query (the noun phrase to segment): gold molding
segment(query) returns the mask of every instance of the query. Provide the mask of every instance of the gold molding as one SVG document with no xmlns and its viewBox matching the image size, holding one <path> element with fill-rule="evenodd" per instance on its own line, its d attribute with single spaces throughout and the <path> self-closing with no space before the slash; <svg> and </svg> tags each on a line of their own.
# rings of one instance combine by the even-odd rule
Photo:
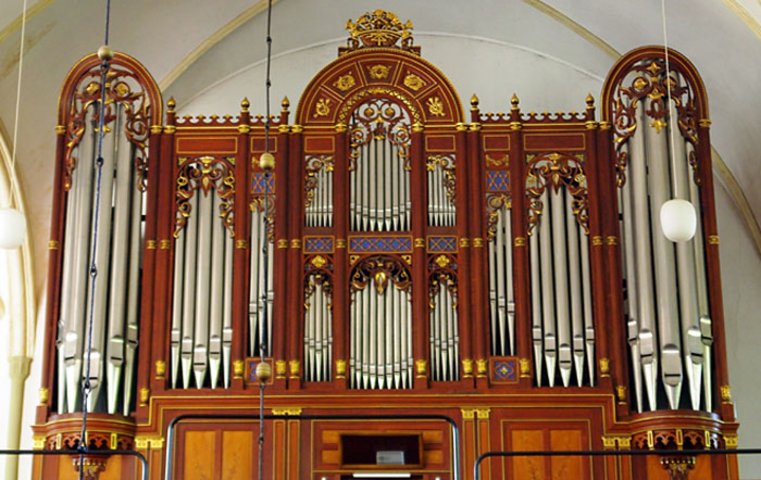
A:
<svg viewBox="0 0 761 480">
<path fill-rule="evenodd" d="M 488 364 L 486 359 L 477 359 L 476 362 L 476 374 L 477 378 L 485 378 L 487 375 L 487 368 Z"/>
<path fill-rule="evenodd" d="M 172 134 L 176 132 L 176 126 L 172 125 L 168 125 L 164 126 L 164 133 L 168 134 Z"/>
<path fill-rule="evenodd" d="M 271 411 L 273 415 L 288 416 L 297 416 L 301 415 L 303 409 L 300 407 L 273 407 Z"/>
<path fill-rule="evenodd" d="M 342 359 L 337 359 L 335 363 L 336 373 L 336 378 L 339 379 L 345 379 L 346 377 L 347 364 L 346 360 Z"/>
<path fill-rule="evenodd" d="M 618 238 L 615 236 L 607 236 L 605 240 L 606 240 L 606 244 L 609 246 L 614 246 L 618 245 Z"/>
<path fill-rule="evenodd" d="M 300 376 L 300 361 L 296 359 L 293 359 L 288 362 L 289 363 L 290 373 L 290 378 L 293 379 L 298 379 Z"/>
<path fill-rule="evenodd" d="M 152 125 L 150 128 L 150 133 L 153 134 L 160 134 L 163 130 L 163 126 L 161 125 Z"/>
<path fill-rule="evenodd" d="M 44 436 L 34 435 L 32 438 L 32 442 L 33 444 L 32 449 L 35 450 L 40 450 L 44 449 L 46 437 Z"/>
<path fill-rule="evenodd" d="M 157 248 L 157 244 L 156 240 L 146 240 L 146 249 L 149 250 L 154 250 Z"/>
<path fill-rule="evenodd" d="M 235 248 L 238 249 L 244 249 L 248 248 L 248 244 L 247 240 L 243 239 L 237 239 L 235 243 Z"/>
<path fill-rule="evenodd" d="M 150 389 L 146 387 L 142 387 L 139 391 L 139 405 L 142 406 L 147 406 L 148 402 L 150 398 Z"/>
<path fill-rule="evenodd" d="M 526 245 L 526 238 L 521 236 L 518 236 L 514 238 L 514 246 L 517 247 L 525 247 Z"/>
<path fill-rule="evenodd" d="M 49 399 L 49 389 L 46 387 L 41 387 L 39 390 L 39 404 L 41 405 L 45 405 L 48 403 Z"/>
<path fill-rule="evenodd" d="M 56 240 L 50 240 L 48 243 L 48 249 L 51 250 L 58 250 L 60 245 L 58 241 Z"/>
<path fill-rule="evenodd" d="M 483 407 L 485 408 L 475 408 L 475 411 L 477 419 L 483 419 L 488 420 L 490 416 L 490 408 Z"/>
<path fill-rule="evenodd" d="M 483 246 L 483 238 L 477 237 L 476 237 L 472 239 L 472 244 L 474 248 L 482 248 Z"/>
<path fill-rule="evenodd" d="M 603 240 L 602 236 L 598 235 L 596 235 L 591 237 L 591 245 L 596 247 L 604 245 L 603 244 Z"/>
<path fill-rule="evenodd" d="M 530 378 L 531 364 L 529 358 L 519 358 L 519 364 L 520 378 Z"/>
<path fill-rule="evenodd" d="M 281 380 L 286 378 L 286 368 L 287 362 L 284 360 L 280 359 L 275 361 L 275 371 L 276 379 L 281 379 Z"/>
<path fill-rule="evenodd" d="M 171 245 L 171 241 L 167 239 L 163 239 L 159 241 L 159 248 L 162 250 L 169 250 Z"/>
<path fill-rule="evenodd" d="M 416 374 L 416 378 L 426 378 L 427 374 L 427 361 L 424 359 L 417 359 L 415 362 Z"/>
<path fill-rule="evenodd" d="M 461 361 L 462 365 L 463 377 L 466 378 L 472 378 L 473 374 L 473 360 L 468 358 L 466 358 Z"/>
<path fill-rule="evenodd" d="M 162 360 L 157 360 L 155 363 L 155 378 L 160 380 L 165 378 L 166 372 L 166 362 Z"/>
<path fill-rule="evenodd" d="M 56 125 L 55 128 L 55 133 L 59 135 L 61 135 L 65 134 L 66 130 L 66 127 L 63 125 Z"/>
<path fill-rule="evenodd" d="M 290 244 L 291 248 L 296 249 L 300 249 L 301 247 L 301 240 L 299 239 L 292 239 Z"/>
<path fill-rule="evenodd" d="M 243 360 L 238 359 L 233 361 L 233 378 L 236 379 L 242 379 L 244 374 L 244 364 Z"/>
<path fill-rule="evenodd" d="M 729 433 L 723 435 L 724 442 L 727 449 L 736 449 L 738 446 L 738 435 L 736 434 L 729 434 Z"/>
<path fill-rule="evenodd" d="M 463 420 L 474 420 L 475 418 L 475 408 L 461 408 L 461 415 Z"/>
<path fill-rule="evenodd" d="M 338 249 L 346 249 L 347 247 L 347 243 L 346 239 L 344 239 L 338 238 L 340 239 L 336 239 L 335 248 Z"/>
<path fill-rule="evenodd" d="M 139 435 L 134 438 L 135 448 L 138 449 L 162 449 L 164 446 L 164 438 L 160 436 L 141 436 Z"/>
</svg>

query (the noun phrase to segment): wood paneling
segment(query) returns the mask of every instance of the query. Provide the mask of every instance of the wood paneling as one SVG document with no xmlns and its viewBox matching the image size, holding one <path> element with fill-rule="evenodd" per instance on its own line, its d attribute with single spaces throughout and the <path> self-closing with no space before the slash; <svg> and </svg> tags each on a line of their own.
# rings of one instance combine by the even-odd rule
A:
<svg viewBox="0 0 761 480">
<path fill-rule="evenodd" d="M 219 432 L 211 431 L 189 431 L 185 433 L 184 443 L 185 447 L 178 457 L 182 459 L 182 463 L 184 467 L 183 480 L 215 480 L 214 473 L 214 467 L 217 454 L 216 447 L 216 437 Z"/>
<path fill-rule="evenodd" d="M 223 431 L 222 436 L 222 478 L 226 480 L 246 480 L 252 478 L 254 470 L 254 433 L 245 431 Z"/>
</svg>

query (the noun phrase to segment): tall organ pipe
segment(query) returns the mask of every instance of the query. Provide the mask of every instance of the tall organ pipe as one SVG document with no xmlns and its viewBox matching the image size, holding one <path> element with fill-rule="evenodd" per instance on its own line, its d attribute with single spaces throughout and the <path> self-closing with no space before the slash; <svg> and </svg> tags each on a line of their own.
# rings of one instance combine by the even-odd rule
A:
<svg viewBox="0 0 761 480">
<path fill-rule="evenodd" d="M 671 410 L 678 408 L 682 377 L 682 366 L 681 362 L 678 312 L 674 301 L 677 297 L 676 279 L 673 271 L 674 259 L 674 247 L 664 235 L 659 221 L 655 220 L 651 222 L 656 293 L 656 303 L 658 314 L 659 344 L 661 352 L 661 378 Z M 653 128 L 645 128 L 645 145 L 648 162 L 648 189 L 650 193 L 650 214 L 652 219 L 659 219 L 660 206 L 669 198 L 670 187 L 669 183 L 668 156 L 666 132 L 658 133 Z"/>
</svg>

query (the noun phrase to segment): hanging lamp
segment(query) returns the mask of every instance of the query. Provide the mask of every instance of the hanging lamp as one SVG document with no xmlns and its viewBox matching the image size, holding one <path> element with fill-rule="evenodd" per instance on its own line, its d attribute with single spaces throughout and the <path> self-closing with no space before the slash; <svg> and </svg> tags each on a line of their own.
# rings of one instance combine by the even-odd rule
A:
<svg viewBox="0 0 761 480">
<path fill-rule="evenodd" d="M 13 207 L 16 190 L 15 163 L 17 149 L 21 91 L 23 66 L 27 5 L 27 0 L 24 0 L 23 5 L 19 53 L 18 74 L 12 152 L 11 161 L 9 166 L 10 190 L 6 203 L 0 210 L 0 249 L 14 249 L 20 247 L 26 239 L 26 219 L 23 213 L 17 208 Z"/>
</svg>

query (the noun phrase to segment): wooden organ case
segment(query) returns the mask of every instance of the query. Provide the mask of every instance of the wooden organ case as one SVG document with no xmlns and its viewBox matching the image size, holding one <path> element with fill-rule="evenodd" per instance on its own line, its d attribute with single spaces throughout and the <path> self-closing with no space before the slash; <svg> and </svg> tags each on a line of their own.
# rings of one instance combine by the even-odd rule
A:
<svg viewBox="0 0 761 480">
<path fill-rule="evenodd" d="M 264 119 L 242 101 L 240 116 L 177 118 L 171 98 L 164 114 L 158 85 L 135 59 L 118 53 L 110 64 L 106 84 L 104 167 L 99 177 L 93 165 L 101 83 L 97 56 L 84 57 L 67 76 L 60 100 L 56 173 L 50 253 L 45 371 L 35 433 L 36 448 L 70 448 L 79 445 L 83 409 L 90 411 L 87 443 L 92 449 L 134 448 L 149 458 L 151 479 L 163 478 L 168 423 L 182 413 L 257 413 L 259 388 L 253 373 L 265 343 L 274 374 L 265 391 L 266 412 L 282 416 L 265 422 L 265 479 L 345 479 L 357 472 L 406 472 L 417 479 L 452 479 L 452 449 L 460 448 L 462 478 L 470 478 L 477 455 L 493 450 L 657 449 L 737 447 L 737 433 L 726 366 L 706 92 L 696 70 L 675 50 L 667 73 L 662 48 L 646 47 L 629 52 L 615 64 L 603 88 L 601 121 L 590 95 L 582 113 L 523 113 L 514 95 L 507 113 L 482 113 L 474 95 L 467 118 L 453 85 L 414 46 L 410 23 L 379 9 L 349 23 L 350 38 L 335 60 L 317 74 L 302 95 L 292 122 L 287 98 L 273 121 L 270 147 L 277 164 L 271 176 L 259 169 L 257 159 L 264 150 Z M 712 455 L 688 465 L 662 465 L 658 457 L 522 457 L 484 462 L 482 478 L 677 478 L 683 469 L 695 478 L 738 478 L 735 459 Z M 196 420 L 178 426 L 171 478 L 257 479 L 257 421 L 227 422 Z M 658 219 L 659 205 L 673 196 L 691 201 L 699 212 L 695 239 L 675 245 L 664 238 Z M 449 440 L 446 422 L 408 419 L 298 419 L 302 414 L 380 414 L 444 414 L 456 420 L 462 436 L 459 447 Z M 139 467 L 131 460 L 90 456 L 88 478 L 135 478 Z M 34 478 L 75 478 L 71 457 L 51 457 L 34 462 Z M 94 392 L 85 406 L 78 389 L 88 370 Z M 94 241 L 99 278 L 93 287 L 88 265 Z M 677 127 L 674 155 L 668 154 L 669 114 Z M 270 269 L 264 269 L 263 243 L 268 241 Z M 99 181 L 103 192 L 98 206 L 93 193 Z M 673 102 L 666 101 L 666 82 L 671 82 Z M 265 301 L 272 313 L 263 326 Z"/>
</svg>

